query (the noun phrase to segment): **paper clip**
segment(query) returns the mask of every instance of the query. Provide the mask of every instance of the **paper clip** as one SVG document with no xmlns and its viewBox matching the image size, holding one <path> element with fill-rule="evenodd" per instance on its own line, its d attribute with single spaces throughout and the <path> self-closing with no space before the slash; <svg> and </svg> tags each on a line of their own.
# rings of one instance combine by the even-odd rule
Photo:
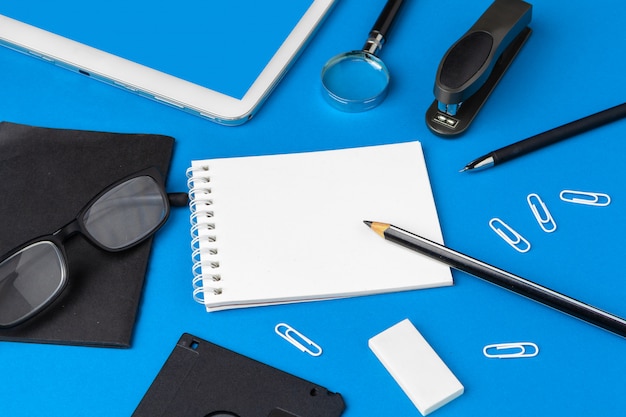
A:
<svg viewBox="0 0 626 417">
<path fill-rule="evenodd" d="M 537 194 L 532 193 L 527 196 L 527 201 L 534 216 L 542 230 L 547 233 L 550 233 L 555 231 L 557 227 L 555 222 L 551 214 L 547 208 L 545 204 Z"/>
<path fill-rule="evenodd" d="M 567 190 L 563 190 L 560 194 L 560 198 L 562 201 L 580 204 L 595 206 L 606 206 L 610 204 L 611 200 L 609 195 L 604 193 Z"/>
<path fill-rule="evenodd" d="M 322 348 L 304 335 L 286 323 L 280 323 L 275 326 L 275 332 L 301 351 L 309 354 L 312 356 L 318 356 L 322 354 Z"/>
<path fill-rule="evenodd" d="M 505 359 L 512 358 L 535 357 L 539 352 L 539 348 L 535 343 L 529 342 L 518 342 L 514 343 L 504 343 L 487 345 L 483 349 L 483 354 L 488 358 L 501 358 Z"/>
<path fill-rule="evenodd" d="M 524 253 L 530 250 L 531 246 L 529 242 L 526 239 L 500 219 L 498 218 L 492 218 L 489 223 L 490 226 L 502 239 L 519 252 Z"/>
</svg>

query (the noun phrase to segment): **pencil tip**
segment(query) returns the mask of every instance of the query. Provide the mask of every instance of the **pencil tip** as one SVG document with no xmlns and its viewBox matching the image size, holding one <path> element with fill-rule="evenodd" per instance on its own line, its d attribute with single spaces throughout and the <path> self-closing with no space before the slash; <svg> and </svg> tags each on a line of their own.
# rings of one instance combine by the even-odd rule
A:
<svg viewBox="0 0 626 417">
<path fill-rule="evenodd" d="M 462 169 L 458 171 L 460 172 L 464 172 L 470 169 L 469 168 L 468 166 L 467 166 Z"/>
<path fill-rule="evenodd" d="M 382 237 L 385 238 L 384 232 L 390 227 L 390 225 L 385 223 L 382 223 L 374 221 L 364 221 L 365 224 Z"/>
</svg>

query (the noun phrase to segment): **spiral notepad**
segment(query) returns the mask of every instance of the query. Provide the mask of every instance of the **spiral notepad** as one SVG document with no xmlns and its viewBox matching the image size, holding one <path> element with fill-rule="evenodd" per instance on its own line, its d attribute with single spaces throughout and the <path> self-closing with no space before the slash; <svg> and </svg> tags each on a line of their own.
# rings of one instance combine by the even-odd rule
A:
<svg viewBox="0 0 626 417">
<path fill-rule="evenodd" d="M 363 224 L 363 220 L 377 219 L 399 225 L 439 243 L 443 241 L 429 179 L 420 142 L 395 144 L 305 153 L 213 159 L 193 161 L 187 172 L 190 197 L 194 298 L 205 305 L 208 311 L 302 301 L 309 301 L 451 285 L 453 281 L 449 267 L 379 239 Z"/>
</svg>

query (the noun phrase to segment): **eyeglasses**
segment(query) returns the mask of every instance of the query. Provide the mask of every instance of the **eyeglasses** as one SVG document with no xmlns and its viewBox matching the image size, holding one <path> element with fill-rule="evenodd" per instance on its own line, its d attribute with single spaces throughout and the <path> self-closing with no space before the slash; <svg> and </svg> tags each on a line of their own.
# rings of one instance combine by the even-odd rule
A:
<svg viewBox="0 0 626 417">
<path fill-rule="evenodd" d="M 68 266 L 63 242 L 72 236 L 80 233 L 99 248 L 112 252 L 125 250 L 138 244 L 153 235 L 164 223 L 167 219 L 170 207 L 161 176 L 155 168 L 150 168 L 126 178 L 110 186 L 99 194 L 81 210 L 75 219 L 51 235 L 43 236 L 30 241 L 13 250 L 0 258 L 0 327 L 10 327 L 20 324 L 34 316 L 48 306 L 61 294 L 68 282 Z"/>
</svg>

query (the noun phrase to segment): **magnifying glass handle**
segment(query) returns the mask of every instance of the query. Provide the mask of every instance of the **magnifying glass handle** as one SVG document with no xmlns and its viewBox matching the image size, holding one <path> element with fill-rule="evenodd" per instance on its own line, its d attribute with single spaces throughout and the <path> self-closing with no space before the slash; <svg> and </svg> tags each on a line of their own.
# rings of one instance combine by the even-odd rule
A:
<svg viewBox="0 0 626 417">
<path fill-rule="evenodd" d="M 363 47 L 363 51 L 368 52 L 374 55 L 381 49 L 385 41 L 385 38 L 396 16 L 399 9 L 403 2 L 403 0 L 388 0 L 375 23 L 370 31 L 368 39 Z"/>
</svg>

